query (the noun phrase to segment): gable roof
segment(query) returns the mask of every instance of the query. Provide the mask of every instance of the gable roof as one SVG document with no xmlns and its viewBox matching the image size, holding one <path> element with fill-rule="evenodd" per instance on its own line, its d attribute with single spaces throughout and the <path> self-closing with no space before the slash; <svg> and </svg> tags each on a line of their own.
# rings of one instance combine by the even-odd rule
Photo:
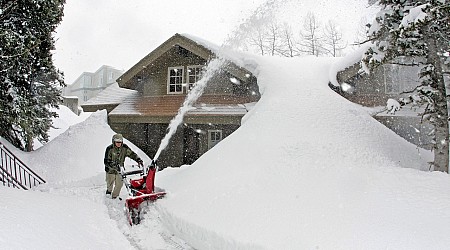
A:
<svg viewBox="0 0 450 250">
<path fill-rule="evenodd" d="M 132 88 L 130 80 L 138 73 L 175 46 L 179 46 L 208 61 L 213 58 L 218 56 L 219 46 L 212 44 L 201 39 L 186 35 L 181 35 L 177 33 L 167 40 L 146 56 L 117 79 L 119 86 L 123 88 Z M 225 70 L 229 71 L 230 73 L 243 80 L 245 80 L 250 73 L 247 69 L 239 66 L 229 58 L 227 58 L 228 63 Z"/>
</svg>

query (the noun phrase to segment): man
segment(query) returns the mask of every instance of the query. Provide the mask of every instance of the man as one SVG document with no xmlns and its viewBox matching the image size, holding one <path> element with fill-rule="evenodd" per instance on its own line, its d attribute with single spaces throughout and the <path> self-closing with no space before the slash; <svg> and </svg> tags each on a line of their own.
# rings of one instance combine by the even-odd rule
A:
<svg viewBox="0 0 450 250">
<path fill-rule="evenodd" d="M 139 165 L 143 165 L 143 161 L 138 157 L 136 153 L 131 150 L 126 144 L 123 144 L 123 136 L 120 134 L 115 134 L 112 138 L 112 144 L 107 147 L 105 153 L 104 161 L 106 174 L 106 182 L 107 188 L 106 193 L 107 195 L 111 194 L 113 200 L 119 196 L 123 183 L 120 173 L 120 168 L 124 166 L 124 162 L 126 157 L 128 157 L 136 161 Z"/>
</svg>

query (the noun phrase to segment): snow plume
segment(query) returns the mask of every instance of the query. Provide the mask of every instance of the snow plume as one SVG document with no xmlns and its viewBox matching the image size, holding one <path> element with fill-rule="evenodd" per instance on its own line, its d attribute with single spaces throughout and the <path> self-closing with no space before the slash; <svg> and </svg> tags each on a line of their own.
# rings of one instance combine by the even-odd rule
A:
<svg viewBox="0 0 450 250">
<path fill-rule="evenodd" d="M 221 68 L 224 64 L 224 60 L 222 58 L 218 58 L 210 61 L 206 67 L 203 73 L 203 77 L 195 84 L 193 89 L 189 91 L 189 92 L 183 104 L 179 109 L 177 115 L 173 118 L 169 124 L 168 128 L 169 130 L 165 136 L 162 140 L 160 145 L 154 157 L 154 160 L 157 160 L 162 151 L 166 148 L 171 138 L 176 131 L 178 127 L 182 122 L 185 115 L 192 107 L 192 106 L 196 101 L 202 94 L 208 82 Z"/>
<path fill-rule="evenodd" d="M 254 11 L 252 15 L 248 18 L 233 31 L 228 37 L 224 43 L 224 47 L 228 47 L 236 49 L 240 47 L 247 37 L 249 33 L 259 28 L 264 26 L 264 25 L 273 21 L 277 9 L 284 5 L 287 0 L 267 0 Z"/>
</svg>

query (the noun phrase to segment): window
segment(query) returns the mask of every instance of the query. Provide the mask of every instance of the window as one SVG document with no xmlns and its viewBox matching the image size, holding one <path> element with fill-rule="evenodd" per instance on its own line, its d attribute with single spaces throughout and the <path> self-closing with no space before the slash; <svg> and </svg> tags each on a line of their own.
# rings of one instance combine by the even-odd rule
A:
<svg viewBox="0 0 450 250">
<path fill-rule="evenodd" d="M 208 130 L 208 149 L 211 149 L 213 147 L 222 140 L 222 131 L 220 130 Z"/>
<path fill-rule="evenodd" d="M 176 94 L 184 92 L 183 91 L 183 87 L 182 89 L 183 83 L 183 67 L 169 67 L 168 74 L 168 93 Z"/>
<path fill-rule="evenodd" d="M 383 65 L 384 74 L 385 90 L 386 94 L 399 94 L 401 89 L 399 76 L 398 71 L 398 65 Z"/>
<path fill-rule="evenodd" d="M 187 85 L 187 92 L 191 90 L 194 86 L 197 81 L 200 80 L 202 71 L 202 66 L 188 66 L 187 69 L 187 74 L 188 78 Z"/>
<path fill-rule="evenodd" d="M 418 77 L 419 67 L 405 66 L 398 65 L 392 64 L 383 65 L 384 76 L 385 90 L 385 94 L 399 94 L 406 91 L 412 91 L 415 87 L 419 85 L 419 81 Z"/>
<path fill-rule="evenodd" d="M 88 77 L 87 75 L 83 77 L 83 86 L 85 87 L 92 86 L 92 82 L 89 76 Z"/>
</svg>

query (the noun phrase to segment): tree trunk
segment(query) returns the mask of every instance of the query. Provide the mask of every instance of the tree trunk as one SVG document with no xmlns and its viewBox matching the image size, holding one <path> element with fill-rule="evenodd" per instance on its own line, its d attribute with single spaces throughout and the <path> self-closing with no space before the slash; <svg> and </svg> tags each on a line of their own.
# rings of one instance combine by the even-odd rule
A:
<svg viewBox="0 0 450 250">
<path fill-rule="evenodd" d="M 449 167 L 449 141 L 448 112 L 445 85 L 440 57 L 438 55 L 438 47 L 432 34 L 427 38 L 428 50 L 427 63 L 434 66 L 434 70 L 431 77 L 433 82 L 434 87 L 438 90 L 439 93 L 433 94 L 433 98 L 435 111 L 433 115 L 432 123 L 435 128 L 435 141 L 436 143 L 434 147 L 434 170 L 437 171 L 448 172 Z"/>
<path fill-rule="evenodd" d="M 434 170 L 437 171 L 447 172 L 448 174 L 449 155 L 448 150 L 448 135 L 449 133 L 448 126 L 445 126 L 441 127 L 435 127 L 435 131 L 436 145 L 434 149 Z"/>
</svg>

